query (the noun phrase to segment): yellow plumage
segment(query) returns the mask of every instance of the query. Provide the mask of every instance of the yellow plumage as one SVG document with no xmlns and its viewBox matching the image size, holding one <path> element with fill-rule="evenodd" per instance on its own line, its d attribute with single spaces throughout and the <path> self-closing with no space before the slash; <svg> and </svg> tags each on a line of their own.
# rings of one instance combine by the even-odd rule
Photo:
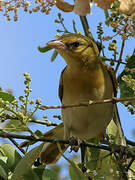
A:
<svg viewBox="0 0 135 180">
<path fill-rule="evenodd" d="M 61 75 L 59 89 L 59 96 L 63 105 L 69 104 L 73 104 L 83 102 L 87 102 L 90 100 L 101 100 L 114 97 L 114 88 L 112 79 L 105 65 L 101 62 L 98 49 L 96 43 L 84 36 L 77 34 L 68 34 L 62 36 L 57 40 L 46 43 L 51 47 L 55 48 L 59 53 L 63 57 L 67 64 Z M 61 135 L 60 139 L 64 138 L 67 139 L 73 136 L 78 138 L 82 140 L 87 140 L 91 138 L 96 137 L 103 133 L 111 120 L 113 116 L 114 110 L 114 106 L 111 102 L 106 104 L 98 104 L 90 106 L 68 108 L 62 109 L 62 116 L 64 124 L 64 131 L 62 131 L 63 127 L 56 127 L 54 134 L 54 138 L 56 137 L 55 133 L 64 132 Z M 56 162 L 60 156 L 57 150 L 57 145 L 49 143 L 44 145 L 44 147 L 41 153 L 41 162 L 48 164 Z M 64 152 L 68 146 L 61 145 Z M 50 161 L 48 161 L 49 156 L 51 156 Z M 58 153 L 53 153 L 54 151 Z"/>
</svg>

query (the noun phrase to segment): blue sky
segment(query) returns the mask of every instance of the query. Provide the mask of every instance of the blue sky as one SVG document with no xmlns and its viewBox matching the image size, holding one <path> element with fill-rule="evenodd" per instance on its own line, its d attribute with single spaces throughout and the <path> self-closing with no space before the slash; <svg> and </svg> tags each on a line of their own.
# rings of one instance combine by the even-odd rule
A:
<svg viewBox="0 0 135 180">
<path fill-rule="evenodd" d="M 54 6 L 49 15 L 45 15 L 40 13 L 33 13 L 30 15 L 26 13 L 21 10 L 19 14 L 19 20 L 16 22 L 12 21 L 8 22 L 4 16 L 0 15 L 0 59 L 1 64 L 0 77 L 0 85 L 5 91 L 8 87 L 13 90 L 13 94 L 17 97 L 24 94 L 23 73 L 26 72 L 30 73 L 32 78 L 32 82 L 31 86 L 33 90 L 31 96 L 32 99 L 41 98 L 44 105 L 56 105 L 60 104 L 58 96 L 58 87 L 61 70 L 65 67 L 65 63 L 63 59 L 59 56 L 57 58 L 52 64 L 50 61 L 52 50 L 44 54 L 40 53 L 37 49 L 38 46 L 44 46 L 46 42 L 55 39 L 56 29 L 62 27 L 58 24 L 54 23 L 54 21 L 57 16 L 58 11 Z M 134 122 L 134 116 L 127 112 L 127 110 L 122 104 L 118 103 L 119 110 L 122 123 L 126 137 L 133 140 L 132 131 L 135 127 Z M 96 25 L 104 18 L 104 14 L 102 10 L 94 7 L 92 11 L 92 15 L 88 15 L 88 19 L 90 26 L 95 38 L 97 38 L 96 31 L 97 30 Z M 68 29 L 73 33 L 72 24 L 72 18 L 76 21 L 78 31 L 83 32 L 79 18 L 76 14 L 72 13 L 61 13 L 65 20 L 65 24 Z M 132 39 L 126 43 L 126 47 L 124 51 L 124 56 L 128 54 L 131 55 L 134 49 L 134 39 Z M 48 115 L 51 120 L 53 115 L 54 114 L 59 114 L 61 110 L 49 110 L 45 112 L 41 112 L 39 109 L 37 116 L 40 120 L 43 114 Z M 112 33 L 109 28 L 105 30 L 105 34 L 108 35 Z M 121 43 L 120 38 L 118 38 L 118 46 L 120 49 Z M 34 129 L 37 129 L 37 126 L 33 126 Z M 121 66 L 120 72 L 123 67 Z M 42 127 L 42 131 L 44 130 Z"/>
</svg>

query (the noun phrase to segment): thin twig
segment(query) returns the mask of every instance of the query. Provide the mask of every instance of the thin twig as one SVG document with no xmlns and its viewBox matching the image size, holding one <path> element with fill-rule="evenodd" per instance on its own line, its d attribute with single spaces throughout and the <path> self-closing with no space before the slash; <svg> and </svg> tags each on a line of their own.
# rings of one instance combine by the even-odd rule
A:
<svg viewBox="0 0 135 180">
<path fill-rule="evenodd" d="M 18 144 L 15 140 L 10 137 L 8 139 L 20 150 L 24 155 L 25 153 L 24 149 L 20 148 Z"/>
<path fill-rule="evenodd" d="M 39 120 L 31 120 L 28 122 L 36 123 L 48 126 L 57 126 L 59 124 L 57 123 L 49 122 L 49 123 L 45 121 Z"/>
<path fill-rule="evenodd" d="M 122 61 L 122 57 L 125 43 L 125 37 L 122 42 L 121 50 L 119 59 L 114 72 L 116 73 L 114 74 L 116 74 L 120 65 Z"/>
<path fill-rule="evenodd" d="M 120 65 L 122 61 L 122 57 L 125 44 L 126 38 L 124 37 L 122 43 L 121 50 L 120 54 L 119 59 L 114 72 L 116 73 L 114 74 L 116 74 Z M 124 36 L 126 35 L 126 30 L 128 25 L 127 22 L 124 28 Z M 127 17 L 126 15 L 125 20 Z"/>
<path fill-rule="evenodd" d="M 105 58 L 105 61 L 109 61 L 113 60 L 115 62 L 126 65 L 127 63 L 121 61 L 120 63 L 119 60 L 110 59 L 102 57 L 100 58 L 104 60 Z"/>
<path fill-rule="evenodd" d="M 49 106 L 45 106 L 43 105 L 38 108 L 42 110 L 53 109 L 57 109 L 62 108 L 62 109 L 66 108 L 79 107 L 84 106 L 88 106 L 97 104 L 108 103 L 112 102 L 113 103 L 121 102 L 126 101 L 134 101 L 135 99 L 135 97 L 121 98 L 117 98 L 113 97 L 113 98 L 101 100 L 94 101 L 90 100 L 87 102 L 82 102 L 75 104 L 63 105 Z"/>
</svg>

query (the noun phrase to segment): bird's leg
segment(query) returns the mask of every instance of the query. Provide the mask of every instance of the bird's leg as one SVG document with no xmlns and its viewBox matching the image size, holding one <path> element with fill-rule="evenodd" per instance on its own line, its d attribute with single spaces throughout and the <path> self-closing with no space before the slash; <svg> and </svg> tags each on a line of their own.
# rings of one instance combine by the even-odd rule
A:
<svg viewBox="0 0 135 180">
<path fill-rule="evenodd" d="M 81 143 L 80 139 L 76 138 L 72 136 L 72 137 L 69 138 L 69 143 L 71 147 L 70 152 L 73 150 L 76 152 L 78 152 L 80 146 L 81 152 L 81 156 L 82 170 L 84 174 L 86 172 L 85 157 L 86 148 L 85 143 L 83 140 Z"/>
<path fill-rule="evenodd" d="M 82 169 L 83 173 L 85 173 L 87 169 L 86 168 L 85 156 L 86 150 L 85 142 L 83 140 L 81 144 L 80 143 L 81 153 L 81 157 Z"/>
</svg>

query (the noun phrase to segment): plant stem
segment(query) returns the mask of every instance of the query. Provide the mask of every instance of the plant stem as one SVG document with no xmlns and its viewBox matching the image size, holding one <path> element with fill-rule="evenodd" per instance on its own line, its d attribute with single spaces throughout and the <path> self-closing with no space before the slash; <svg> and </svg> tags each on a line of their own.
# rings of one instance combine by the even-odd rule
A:
<svg viewBox="0 0 135 180">
<path fill-rule="evenodd" d="M 87 20 L 86 16 L 80 16 L 80 18 L 83 28 L 85 35 L 91 39 L 94 40 L 94 39 L 91 32 L 90 31 L 89 25 Z"/>
<path fill-rule="evenodd" d="M 121 49 L 120 55 L 116 68 L 114 72 L 116 73 L 114 74 L 116 74 L 120 65 L 122 61 L 122 57 L 125 43 L 125 39 L 123 39 Z"/>
</svg>

